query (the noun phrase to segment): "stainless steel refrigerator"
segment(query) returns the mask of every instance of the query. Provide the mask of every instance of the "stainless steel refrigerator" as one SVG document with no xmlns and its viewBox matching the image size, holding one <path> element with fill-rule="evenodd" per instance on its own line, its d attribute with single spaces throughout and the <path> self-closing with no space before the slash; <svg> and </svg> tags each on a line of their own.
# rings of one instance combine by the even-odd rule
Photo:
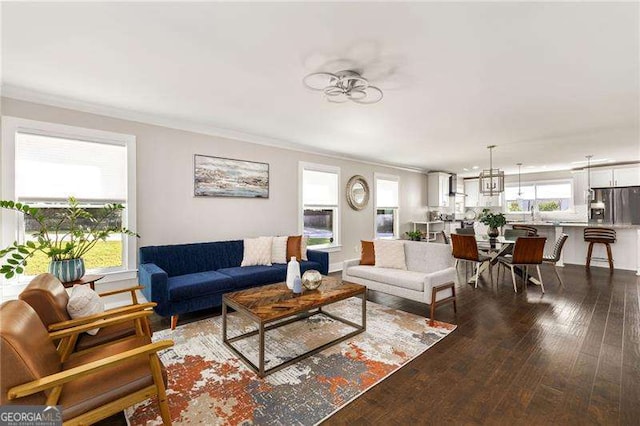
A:
<svg viewBox="0 0 640 426">
<path fill-rule="evenodd" d="M 618 224 L 627 224 L 640 225 L 640 186 L 632 186 L 634 187 L 612 188 L 607 188 L 595 189 L 595 200 L 605 204 L 603 223 Z"/>
</svg>

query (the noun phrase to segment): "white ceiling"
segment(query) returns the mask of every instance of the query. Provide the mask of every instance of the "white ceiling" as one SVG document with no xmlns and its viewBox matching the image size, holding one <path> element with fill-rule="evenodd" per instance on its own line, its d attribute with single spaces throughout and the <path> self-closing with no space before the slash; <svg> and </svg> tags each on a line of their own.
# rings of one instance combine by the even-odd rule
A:
<svg viewBox="0 0 640 426">
<path fill-rule="evenodd" d="M 256 135 L 342 155 L 422 169 L 441 169 L 462 173 L 464 168 L 488 166 L 487 144 L 495 144 L 494 165 L 513 172 L 518 161 L 524 163 L 527 171 L 571 168 L 587 154 L 618 161 L 640 160 L 640 88 L 639 7 L 637 3 L 306 3 L 173 3 L 92 3 L 40 4 L 2 3 L 2 80 L 8 94 L 24 90 Z M 303 87 L 300 80 L 309 72 L 356 69 L 385 92 L 385 98 L 376 105 L 330 104 Z"/>
</svg>

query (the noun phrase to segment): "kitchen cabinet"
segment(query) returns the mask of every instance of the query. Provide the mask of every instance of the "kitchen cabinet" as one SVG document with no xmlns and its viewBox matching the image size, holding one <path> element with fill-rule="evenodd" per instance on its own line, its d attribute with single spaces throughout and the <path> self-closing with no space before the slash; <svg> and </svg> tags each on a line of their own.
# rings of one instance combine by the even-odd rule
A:
<svg viewBox="0 0 640 426">
<path fill-rule="evenodd" d="M 479 179 L 464 179 L 464 193 L 466 194 L 465 201 L 465 208 L 473 208 L 478 207 L 479 197 Z"/>
<path fill-rule="evenodd" d="M 449 174 L 440 172 L 432 172 L 428 174 L 428 207 L 449 207 L 450 203 L 449 186 Z"/>
<path fill-rule="evenodd" d="M 629 186 L 640 186 L 640 166 L 624 166 L 626 167 L 606 168 L 592 168 L 590 174 L 591 188 L 622 187 Z"/>
</svg>

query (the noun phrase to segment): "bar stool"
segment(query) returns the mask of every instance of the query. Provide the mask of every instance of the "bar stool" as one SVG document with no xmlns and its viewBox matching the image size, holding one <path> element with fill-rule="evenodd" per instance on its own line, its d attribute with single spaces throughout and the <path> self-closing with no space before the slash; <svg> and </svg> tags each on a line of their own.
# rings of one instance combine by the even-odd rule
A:
<svg viewBox="0 0 640 426">
<path fill-rule="evenodd" d="M 598 243 L 606 245 L 609 266 L 611 271 L 613 271 L 614 267 L 610 244 L 616 243 L 616 229 L 599 227 L 588 227 L 584 229 L 584 241 L 589 243 L 587 258 L 586 263 L 586 268 L 590 268 L 591 256 L 592 258 L 593 245 Z"/>
</svg>

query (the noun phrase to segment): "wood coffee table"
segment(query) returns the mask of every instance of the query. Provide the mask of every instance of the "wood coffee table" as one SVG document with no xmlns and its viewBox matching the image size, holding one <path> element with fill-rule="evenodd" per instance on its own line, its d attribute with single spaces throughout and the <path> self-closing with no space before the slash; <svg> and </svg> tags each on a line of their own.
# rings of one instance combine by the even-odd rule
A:
<svg viewBox="0 0 640 426">
<path fill-rule="evenodd" d="M 365 331 L 366 327 L 366 287 L 361 285 L 348 283 L 342 284 L 337 279 L 330 277 L 323 277 L 323 284 L 316 290 L 311 291 L 306 290 L 300 295 L 295 295 L 287 287 L 285 283 L 280 283 L 224 294 L 222 304 L 222 336 L 224 344 L 250 367 L 259 377 L 263 377 L 321 351 L 331 346 Z M 320 314 L 341 322 L 355 328 L 353 332 L 347 334 L 268 369 L 265 369 L 265 333 L 270 330 Z M 322 310 L 322 307 L 355 296 L 361 297 L 362 303 L 362 316 L 360 325 Z M 231 338 L 227 338 L 227 317 L 228 307 L 232 308 L 240 314 L 250 319 L 257 324 L 258 329 Z M 234 346 L 233 342 L 257 335 L 259 336 L 258 366 L 252 362 Z"/>
</svg>

